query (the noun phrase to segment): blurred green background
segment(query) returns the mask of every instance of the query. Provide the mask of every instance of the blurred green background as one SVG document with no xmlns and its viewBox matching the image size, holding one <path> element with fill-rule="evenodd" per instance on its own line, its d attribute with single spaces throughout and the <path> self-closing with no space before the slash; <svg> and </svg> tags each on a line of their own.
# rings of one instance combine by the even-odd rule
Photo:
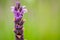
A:
<svg viewBox="0 0 60 40">
<path fill-rule="evenodd" d="M 26 21 L 24 24 L 24 39 L 27 40 L 60 40 L 60 0 L 20 0 L 20 1 L 22 5 L 26 5 L 26 7 L 28 10 L 28 11 L 26 14 L 25 13 L 23 18 L 27 20 Z M 14 19 L 13 21 L 14 15 L 12 11 L 11 13 L 11 6 L 13 6 L 14 5 L 16 1 L 14 0 L 0 0 L 0 40 L 15 40 L 14 31 L 13 33 L 14 23 Z"/>
</svg>

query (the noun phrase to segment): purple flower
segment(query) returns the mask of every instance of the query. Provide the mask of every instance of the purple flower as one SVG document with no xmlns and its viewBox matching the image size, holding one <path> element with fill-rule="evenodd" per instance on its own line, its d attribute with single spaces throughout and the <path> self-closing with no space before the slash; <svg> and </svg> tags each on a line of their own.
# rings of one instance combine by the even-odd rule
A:
<svg viewBox="0 0 60 40">
<path fill-rule="evenodd" d="M 19 2 L 16 2 L 16 6 L 14 6 L 16 7 L 12 6 L 12 10 L 14 13 L 15 19 L 18 19 L 23 17 L 23 14 L 27 12 L 27 8 L 26 10 L 25 6 L 21 6 Z"/>
<path fill-rule="evenodd" d="M 26 10 L 25 6 L 21 6 L 19 2 L 16 2 L 16 6 L 12 6 L 12 10 L 14 14 L 15 18 L 14 23 L 15 21 L 15 28 L 14 26 L 15 30 L 14 29 L 16 40 L 24 40 L 23 33 L 23 26 L 24 20 L 21 18 L 23 18 L 23 14 L 27 12 L 27 8 Z"/>
</svg>

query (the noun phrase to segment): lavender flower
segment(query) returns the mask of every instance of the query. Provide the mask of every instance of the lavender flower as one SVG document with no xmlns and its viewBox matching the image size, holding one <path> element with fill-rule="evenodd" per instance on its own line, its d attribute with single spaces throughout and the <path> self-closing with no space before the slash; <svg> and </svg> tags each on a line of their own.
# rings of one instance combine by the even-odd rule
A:
<svg viewBox="0 0 60 40">
<path fill-rule="evenodd" d="M 12 6 L 12 10 L 14 14 L 15 18 L 15 22 L 14 20 L 15 24 L 15 28 L 14 33 L 15 31 L 16 40 L 24 40 L 23 33 L 23 26 L 24 20 L 21 18 L 23 18 L 23 14 L 27 12 L 27 8 L 26 10 L 25 6 L 21 6 L 19 2 L 16 2 L 16 6 L 14 6 L 16 7 Z"/>
<path fill-rule="evenodd" d="M 11 7 L 13 12 L 14 12 L 14 15 L 16 19 L 18 19 L 24 16 L 22 15 L 27 12 L 27 8 L 26 10 L 25 6 L 21 6 L 19 2 L 16 2 L 16 6 L 15 7 L 13 6 Z"/>
</svg>

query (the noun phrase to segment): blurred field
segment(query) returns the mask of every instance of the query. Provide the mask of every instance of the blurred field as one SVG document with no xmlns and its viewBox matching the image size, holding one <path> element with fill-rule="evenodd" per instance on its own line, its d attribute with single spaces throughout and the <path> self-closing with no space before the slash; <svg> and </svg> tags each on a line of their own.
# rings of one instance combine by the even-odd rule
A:
<svg viewBox="0 0 60 40">
<path fill-rule="evenodd" d="M 24 39 L 27 40 L 60 40 L 60 0 L 21 0 L 21 4 L 24 5 L 26 5 L 26 7 L 28 10 L 28 11 L 26 14 L 25 13 L 23 18 L 27 20 L 26 21 L 24 24 Z M 0 40 L 15 40 L 13 29 L 14 27 L 14 19 L 13 21 L 14 16 L 12 12 L 11 11 L 11 6 L 15 4 L 13 3 L 17 2 L 13 0 L 0 0 Z"/>
</svg>

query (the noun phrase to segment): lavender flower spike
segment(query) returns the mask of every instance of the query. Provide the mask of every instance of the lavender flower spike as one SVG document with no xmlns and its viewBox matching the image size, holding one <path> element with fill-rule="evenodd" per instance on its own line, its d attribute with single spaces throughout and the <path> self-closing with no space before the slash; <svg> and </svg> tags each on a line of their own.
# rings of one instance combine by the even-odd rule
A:
<svg viewBox="0 0 60 40">
<path fill-rule="evenodd" d="M 23 26 L 24 20 L 22 19 L 25 12 L 26 14 L 27 10 L 25 7 L 26 6 L 21 6 L 19 2 L 16 2 L 16 6 L 14 7 L 13 5 L 12 10 L 14 14 L 15 18 L 14 23 L 15 21 L 15 28 L 14 26 L 15 30 L 14 29 L 16 40 L 24 40 L 23 33 Z"/>
</svg>

